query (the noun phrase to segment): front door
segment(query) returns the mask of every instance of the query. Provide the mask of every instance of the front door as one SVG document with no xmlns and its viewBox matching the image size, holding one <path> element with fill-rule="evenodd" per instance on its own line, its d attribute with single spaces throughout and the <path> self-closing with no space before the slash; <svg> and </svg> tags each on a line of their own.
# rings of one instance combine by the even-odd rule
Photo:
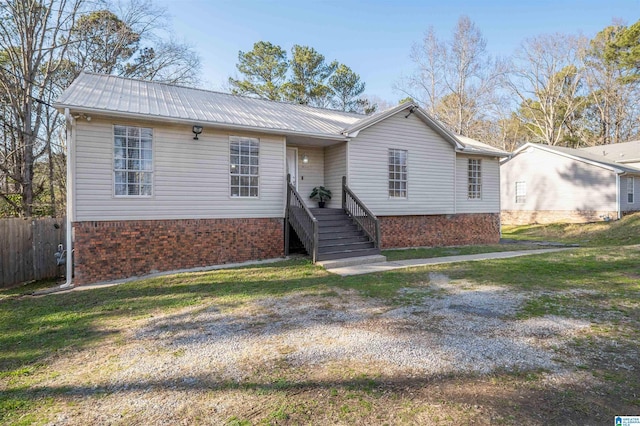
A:
<svg viewBox="0 0 640 426">
<path fill-rule="evenodd" d="M 298 148 L 289 148 L 289 146 L 286 150 L 286 168 L 287 172 L 291 177 L 291 181 L 296 189 L 298 188 L 297 183 L 297 179 L 298 165 L 297 161 L 298 155 Z"/>
</svg>

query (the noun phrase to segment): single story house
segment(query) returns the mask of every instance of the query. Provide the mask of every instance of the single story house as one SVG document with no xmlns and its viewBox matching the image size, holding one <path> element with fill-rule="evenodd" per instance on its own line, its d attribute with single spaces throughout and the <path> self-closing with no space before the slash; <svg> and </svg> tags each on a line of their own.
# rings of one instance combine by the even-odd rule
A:
<svg viewBox="0 0 640 426">
<path fill-rule="evenodd" d="M 68 137 L 68 221 L 74 237 L 66 243 L 73 248 L 74 283 L 83 284 L 167 271 L 285 256 L 291 239 L 298 237 L 314 261 L 378 252 L 382 248 L 487 243 L 499 241 L 499 159 L 508 154 L 474 140 L 461 140 L 411 102 L 370 116 L 92 73 L 82 73 L 54 104 L 66 116 Z M 315 209 L 316 203 L 308 198 L 312 188 L 323 185 L 333 192 L 327 209 Z"/>
<path fill-rule="evenodd" d="M 527 143 L 501 162 L 501 219 L 503 224 L 516 224 L 570 222 L 587 222 L 617 219 L 628 213 L 640 210 L 640 202 L 637 198 L 636 189 L 640 180 L 640 169 L 624 164 L 617 163 L 606 157 L 586 150 Z"/>
</svg>

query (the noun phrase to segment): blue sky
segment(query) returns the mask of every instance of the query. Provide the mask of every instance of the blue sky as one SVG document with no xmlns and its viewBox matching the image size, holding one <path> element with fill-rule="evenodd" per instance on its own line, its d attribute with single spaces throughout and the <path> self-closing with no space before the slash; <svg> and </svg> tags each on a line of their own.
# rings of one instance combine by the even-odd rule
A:
<svg viewBox="0 0 640 426">
<path fill-rule="evenodd" d="M 273 42 L 289 51 L 294 44 L 311 46 L 324 55 L 328 61 L 337 60 L 352 68 L 367 84 L 366 94 L 379 97 L 393 103 L 405 96 L 393 90 L 393 85 L 402 75 L 411 73 L 413 66 L 409 56 L 412 44 L 421 40 L 425 31 L 432 25 L 441 39 L 448 39 L 459 17 L 466 14 L 478 26 L 487 40 L 487 50 L 494 56 L 509 56 L 524 39 L 541 34 L 559 32 L 585 35 L 591 37 L 617 19 L 630 25 L 640 19 L 640 0 L 507 0 L 486 1 L 478 0 L 402 1 L 301 0 L 259 1 L 235 0 L 157 0 L 158 4 L 167 8 L 172 21 L 173 34 L 178 40 L 190 43 L 201 56 L 203 67 L 203 88 L 222 90 L 228 77 L 235 74 L 238 51 L 250 51 L 254 43 L 261 40 Z"/>
</svg>

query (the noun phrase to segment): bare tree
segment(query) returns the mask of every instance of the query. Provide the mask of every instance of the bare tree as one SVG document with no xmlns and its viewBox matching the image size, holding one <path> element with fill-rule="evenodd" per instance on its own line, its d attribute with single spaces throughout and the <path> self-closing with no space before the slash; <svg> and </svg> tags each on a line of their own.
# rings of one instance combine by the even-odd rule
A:
<svg viewBox="0 0 640 426">
<path fill-rule="evenodd" d="M 413 44 L 410 57 L 416 66 L 415 72 L 396 85 L 395 88 L 420 103 L 432 116 L 436 116 L 436 106 L 445 93 L 446 45 L 438 39 L 432 25 L 425 33 L 421 44 L 415 43 Z"/>
<path fill-rule="evenodd" d="M 499 101 L 497 91 L 502 68 L 501 62 L 490 57 L 486 50 L 486 41 L 477 27 L 467 16 L 461 16 L 449 41 L 440 41 L 431 27 L 425 34 L 422 44 L 413 46 L 411 57 L 416 66 L 415 72 L 395 86 L 399 89 L 423 105 L 425 109 L 441 121 L 456 133 L 467 136 L 486 139 L 494 126 L 490 122 L 495 120 L 496 105 Z"/>
<path fill-rule="evenodd" d="M 571 133 L 580 129 L 574 125 L 578 114 L 585 104 L 585 98 L 581 95 L 582 81 L 584 70 L 581 65 L 581 56 L 584 51 L 585 39 L 565 34 L 551 34 L 540 36 L 526 40 L 515 55 L 510 75 L 507 81 L 512 93 L 520 103 L 519 117 L 537 137 L 539 141 L 549 145 L 558 145 L 566 142 Z"/>
<path fill-rule="evenodd" d="M 51 151 L 49 141 L 41 136 L 48 105 L 43 99 L 48 98 L 51 82 L 60 66 L 68 45 L 64 42 L 62 37 L 73 25 L 83 0 L 5 0 L 0 5 L 0 50 L 5 56 L 0 73 L 0 95 L 7 104 L 4 131 L 11 134 L 11 150 L 7 153 L 10 161 L 5 160 L 0 164 L 0 168 L 8 177 L 19 198 L 14 198 L 3 192 L 0 196 L 22 216 L 30 217 L 33 213 L 34 197 L 42 188 L 34 185 L 34 166 L 37 160 Z"/>
<path fill-rule="evenodd" d="M 130 0 L 113 4 L 111 9 L 92 10 L 80 16 L 69 35 L 69 61 L 76 76 L 81 70 L 157 81 L 194 85 L 199 82 L 200 58 L 188 44 L 181 43 L 172 38 L 164 35 L 164 29 L 168 26 L 166 10 L 155 7 L 150 0 Z"/>
<path fill-rule="evenodd" d="M 616 55 L 609 54 L 611 44 L 615 42 L 616 37 L 626 27 L 622 25 L 612 25 L 600 32 L 591 41 L 585 57 L 585 84 L 589 92 L 589 103 L 588 108 L 593 116 L 591 121 L 593 135 L 588 144 L 593 145 L 623 142 L 632 138 L 639 130 L 638 116 L 639 112 L 636 100 L 638 99 L 640 82 L 635 79 L 628 78 L 630 73 L 628 69 L 622 66 Z"/>
</svg>

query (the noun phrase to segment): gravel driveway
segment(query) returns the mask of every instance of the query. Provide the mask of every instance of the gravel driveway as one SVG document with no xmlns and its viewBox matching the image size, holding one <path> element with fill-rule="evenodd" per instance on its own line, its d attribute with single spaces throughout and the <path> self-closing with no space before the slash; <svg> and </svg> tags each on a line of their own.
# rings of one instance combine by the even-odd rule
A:
<svg viewBox="0 0 640 426">
<path fill-rule="evenodd" d="M 231 401 L 206 398 L 207 392 L 221 383 L 245 383 L 264 379 L 277 380 L 278 372 L 287 371 L 288 377 L 296 374 L 303 380 L 326 374 L 329 370 L 365 366 L 376 376 L 435 377 L 451 374 L 486 374 L 498 371 L 542 369 L 559 377 L 567 373 L 563 368 L 566 361 L 577 362 L 567 343 L 591 324 L 586 321 L 549 316 L 517 320 L 517 313 L 526 299 L 524 294 L 498 286 L 476 286 L 459 280 L 451 284 L 446 276 L 432 273 L 424 286 L 400 289 L 398 296 L 404 302 L 394 306 L 361 296 L 355 291 L 332 289 L 327 295 L 301 291 L 284 297 L 270 297 L 230 306 L 207 305 L 149 319 L 141 326 L 133 327 L 112 353 L 94 356 L 87 352 L 70 374 L 50 379 L 49 385 L 74 387 L 78 391 L 79 405 L 59 416 L 53 424 L 108 423 L 125 413 L 137 413 L 147 421 L 157 424 L 173 424 L 195 405 L 205 403 L 210 413 L 220 413 L 208 419 L 213 423 L 228 418 Z"/>
</svg>

